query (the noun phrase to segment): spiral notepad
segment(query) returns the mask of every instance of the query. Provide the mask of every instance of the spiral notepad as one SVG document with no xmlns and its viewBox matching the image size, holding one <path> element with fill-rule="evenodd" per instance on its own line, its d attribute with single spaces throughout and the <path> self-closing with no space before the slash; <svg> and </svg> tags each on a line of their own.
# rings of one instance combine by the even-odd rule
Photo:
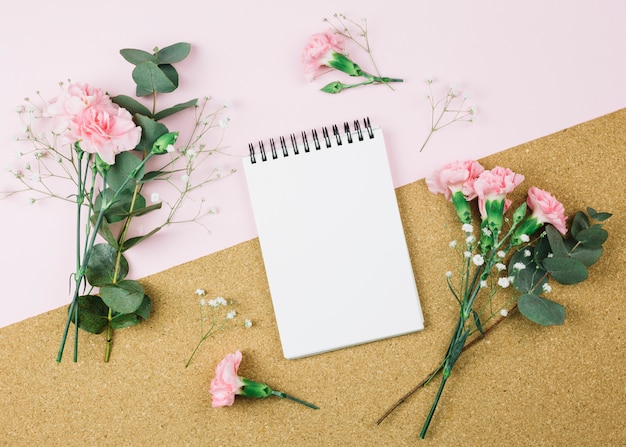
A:
<svg viewBox="0 0 626 447">
<path fill-rule="evenodd" d="M 298 358 L 423 330 L 423 318 L 389 167 L 382 129 L 371 127 L 369 119 L 315 129 L 249 145 L 249 158 L 243 162 L 281 343 L 285 358 Z"/>
</svg>

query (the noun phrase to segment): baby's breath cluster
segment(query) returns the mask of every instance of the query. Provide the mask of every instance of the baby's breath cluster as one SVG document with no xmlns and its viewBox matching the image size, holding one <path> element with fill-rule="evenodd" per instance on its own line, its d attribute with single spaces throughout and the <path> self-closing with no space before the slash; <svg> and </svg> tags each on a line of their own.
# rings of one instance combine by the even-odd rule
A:
<svg viewBox="0 0 626 447">
<path fill-rule="evenodd" d="M 246 329 L 252 327 L 252 321 L 249 319 L 245 319 L 242 324 L 234 323 L 238 312 L 233 308 L 235 301 L 231 299 L 228 300 L 221 296 L 210 299 L 205 299 L 206 293 L 205 289 L 197 288 L 194 293 L 196 296 L 201 297 L 199 301 L 199 311 L 200 339 L 196 345 L 185 366 L 188 367 L 199 348 L 207 339 L 222 331 L 242 326 Z"/>
<path fill-rule="evenodd" d="M 475 119 L 476 109 L 471 103 L 469 96 L 461 91 L 457 84 L 452 83 L 442 96 L 436 97 L 432 87 L 435 82 L 433 78 L 427 78 L 428 91 L 426 97 L 431 109 L 431 117 L 430 128 L 427 136 L 420 149 L 421 153 L 434 133 L 439 130 L 458 122 L 468 122 L 473 123 Z"/>
</svg>

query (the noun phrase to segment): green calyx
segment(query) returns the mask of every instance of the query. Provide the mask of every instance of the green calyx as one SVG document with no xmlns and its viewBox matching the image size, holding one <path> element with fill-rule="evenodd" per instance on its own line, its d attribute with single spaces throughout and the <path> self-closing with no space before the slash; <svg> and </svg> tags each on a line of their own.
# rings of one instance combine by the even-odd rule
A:
<svg viewBox="0 0 626 447">
<path fill-rule="evenodd" d="M 257 398 L 266 398 L 272 395 L 273 391 L 268 385 L 250 380 L 246 378 L 240 378 L 244 385 L 241 389 L 241 395 L 246 397 Z"/>
</svg>

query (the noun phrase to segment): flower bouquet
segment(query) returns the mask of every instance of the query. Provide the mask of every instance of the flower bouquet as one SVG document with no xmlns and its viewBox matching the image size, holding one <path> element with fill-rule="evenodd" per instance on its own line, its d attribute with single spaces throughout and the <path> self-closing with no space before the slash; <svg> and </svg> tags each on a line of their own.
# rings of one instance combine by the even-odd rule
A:
<svg viewBox="0 0 626 447">
<path fill-rule="evenodd" d="M 219 141 L 212 150 L 200 141 L 207 132 L 225 123 L 219 119 L 222 107 L 211 113 L 207 112 L 208 97 L 203 102 L 193 99 L 157 111 L 157 100 L 161 95 L 177 90 L 179 77 L 174 65 L 186 58 L 190 51 L 189 43 L 179 43 L 151 52 L 135 49 L 122 49 L 120 54 L 134 66 L 132 77 L 136 85 L 136 96 L 152 98 L 151 108 L 126 95 L 111 96 L 103 90 L 80 82 L 61 83 L 61 93 L 50 100 L 30 101 L 18 110 L 26 128 L 21 140 L 30 143 L 31 149 L 22 155 L 29 158 L 24 167 L 11 171 L 26 188 L 11 193 L 30 191 L 38 194 L 40 198 L 30 200 L 34 203 L 42 198 L 56 198 L 75 203 L 76 223 L 76 266 L 72 276 L 73 291 L 56 361 L 61 361 L 70 328 L 74 324 L 74 362 L 78 354 L 78 328 L 96 334 L 106 331 L 105 361 L 109 360 L 113 330 L 135 325 L 148 318 L 153 303 L 139 282 L 128 278 L 129 268 L 125 253 L 168 225 L 189 220 L 193 221 L 210 212 L 200 208 L 194 218 L 179 221 L 176 216 L 184 198 L 192 191 L 221 176 L 216 170 L 194 184 L 190 177 L 193 171 L 219 148 Z M 179 132 L 169 130 L 162 120 L 188 109 L 195 111 L 193 132 L 185 144 L 176 147 Z M 166 208 L 162 222 L 143 234 L 131 235 L 131 224 L 136 218 Z M 176 198 L 173 203 L 163 202 L 155 190 L 150 196 L 150 203 L 144 195 L 144 189 L 149 184 L 167 184 L 175 188 Z M 67 197 L 61 186 L 68 183 L 75 188 L 74 195 Z"/>
<path fill-rule="evenodd" d="M 448 289 L 459 306 L 459 314 L 444 358 L 432 374 L 410 393 L 427 384 L 440 372 L 441 379 L 437 393 L 420 433 L 420 439 L 425 437 L 446 384 L 458 359 L 472 336 L 480 337 L 502 320 L 515 308 L 525 317 L 535 323 L 546 326 L 563 324 L 566 312 L 564 306 L 545 297 L 552 291 L 549 278 L 562 285 L 574 285 L 588 278 L 588 268 L 600 259 L 608 233 L 601 223 L 612 215 L 587 208 L 587 213 L 577 212 L 572 218 L 568 236 L 564 206 L 548 192 L 533 186 L 528 189 L 526 201 L 512 210 L 512 201 L 506 197 L 525 179 L 523 175 L 502 167 L 485 170 L 478 162 L 469 160 L 449 163 L 425 180 L 429 190 L 436 194 L 443 194 L 454 206 L 461 225 L 463 242 L 452 241 L 449 246 L 458 252 L 459 264 L 457 272 L 447 271 L 446 278 Z M 472 206 L 476 201 L 480 219 L 474 223 Z M 405 396 L 380 419 L 379 423 L 404 400 Z M 487 323 L 496 318 L 500 319 L 488 327 Z"/>
</svg>

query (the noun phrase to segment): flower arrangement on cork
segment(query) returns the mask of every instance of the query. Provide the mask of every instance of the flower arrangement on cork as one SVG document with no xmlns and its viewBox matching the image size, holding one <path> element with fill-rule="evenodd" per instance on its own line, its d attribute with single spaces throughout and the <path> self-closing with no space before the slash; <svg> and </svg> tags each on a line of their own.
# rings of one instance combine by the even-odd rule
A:
<svg viewBox="0 0 626 447">
<path fill-rule="evenodd" d="M 445 281 L 452 297 L 459 307 L 459 312 L 446 353 L 438 367 L 426 378 L 393 405 L 377 422 L 380 423 L 411 394 L 441 375 L 438 391 L 420 431 L 420 438 L 424 438 L 433 419 L 445 386 L 450 378 L 455 364 L 467 346 L 477 341 L 489 330 L 501 322 L 515 309 L 532 322 L 544 326 L 562 325 L 566 315 L 564 306 L 549 298 L 552 288 L 550 280 L 563 285 L 575 285 L 588 279 L 588 269 L 601 258 L 608 234 L 602 223 L 612 215 L 587 208 L 586 212 L 578 211 L 571 217 L 566 216 L 564 206 L 548 191 L 532 186 L 527 191 L 526 201 L 514 208 L 511 199 L 507 198 L 524 180 L 524 176 L 507 168 L 497 166 L 488 170 L 474 160 L 450 162 L 425 180 L 431 193 L 441 194 L 454 205 L 460 225 L 461 239 L 451 241 L 449 245 L 458 255 L 458 265 L 445 274 Z"/>
<path fill-rule="evenodd" d="M 60 93 L 49 100 L 38 94 L 38 99 L 28 99 L 18 110 L 24 126 L 23 134 L 17 139 L 27 143 L 29 148 L 21 153 L 21 166 L 10 171 L 24 188 L 5 195 L 29 192 L 32 203 L 51 197 L 74 204 L 75 224 L 75 269 L 72 275 L 71 299 L 57 357 L 60 363 L 72 326 L 74 334 L 73 360 L 78 358 L 78 329 L 95 334 L 106 332 L 105 361 L 109 360 L 114 330 L 131 327 L 147 319 L 151 313 L 152 301 L 139 282 L 128 277 L 130 269 L 125 253 L 171 224 L 193 221 L 213 212 L 202 203 L 191 218 L 179 214 L 184 199 L 193 191 L 222 177 L 218 168 L 203 171 L 202 178 L 196 179 L 195 172 L 208 156 L 219 150 L 227 118 L 221 117 L 224 107 L 220 106 L 210 112 L 208 99 L 196 99 L 159 109 L 160 97 L 179 88 L 179 76 L 174 64 L 184 60 L 190 52 L 190 44 L 182 42 L 149 52 L 137 49 L 122 49 L 121 56 L 133 65 L 132 78 L 136 86 L 136 97 L 148 99 L 148 105 L 127 95 L 110 96 L 105 90 L 86 83 L 69 81 L 60 84 Z M 193 131 L 183 144 L 178 142 L 179 132 L 170 130 L 162 120 L 186 111 L 193 116 Z M 133 233 L 134 224 L 140 217 L 160 210 L 160 222 L 148 231 Z M 173 202 L 161 200 L 162 187 L 173 188 Z M 202 141 L 213 129 L 218 131 L 210 147 Z M 74 189 L 73 194 L 67 196 L 65 184 Z M 150 195 L 145 194 L 149 184 L 152 188 Z"/>
</svg>

